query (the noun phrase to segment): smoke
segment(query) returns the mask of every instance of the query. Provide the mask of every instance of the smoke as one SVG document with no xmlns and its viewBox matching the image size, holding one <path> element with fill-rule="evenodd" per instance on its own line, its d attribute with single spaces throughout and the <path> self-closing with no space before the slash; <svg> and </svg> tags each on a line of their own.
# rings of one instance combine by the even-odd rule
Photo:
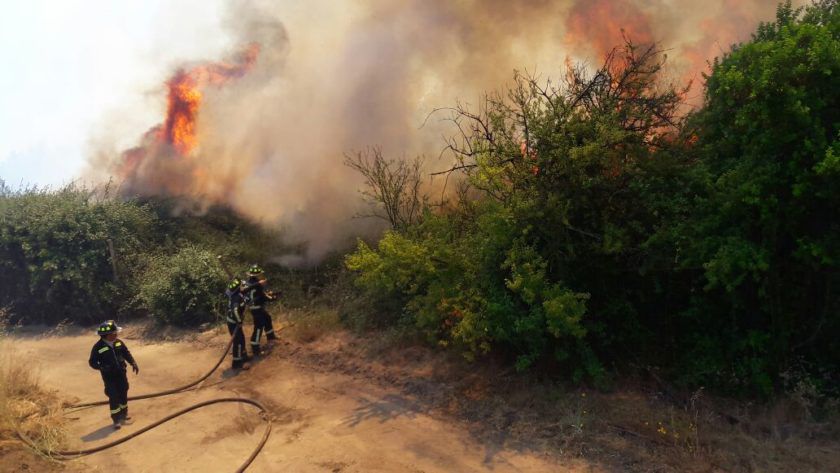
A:
<svg viewBox="0 0 840 473">
<path fill-rule="evenodd" d="M 307 243 L 307 259 L 313 261 L 371 227 L 371 223 L 352 218 L 362 205 L 356 193 L 361 180 L 342 164 L 343 154 L 375 145 L 392 157 L 426 154 L 433 170 L 447 169 L 451 162 L 436 160 L 443 146 L 442 136 L 453 133 L 444 122 L 426 117 L 436 108 L 477 102 L 484 92 L 501 89 L 517 69 L 557 78 L 567 58 L 596 65 L 625 36 L 637 42 L 659 41 L 668 51 L 675 81 L 699 80 L 707 61 L 727 50 L 730 44 L 746 39 L 759 20 L 772 19 L 776 0 L 709 0 L 703 3 L 686 0 L 536 0 L 513 2 L 506 0 L 368 0 L 357 2 L 310 1 L 306 2 L 237 1 L 231 4 L 224 24 L 238 47 L 218 64 L 188 64 L 172 75 L 171 82 L 197 69 L 233 68 L 238 72 L 222 82 L 198 81 L 194 88 L 201 96 L 193 117 L 194 144 L 179 147 L 171 138 L 161 139 L 172 114 L 142 137 L 137 147 L 121 153 L 101 153 L 91 162 L 118 177 L 130 194 L 185 194 L 208 203 L 223 202 L 265 223 L 283 225 L 293 238 Z M 254 62 L 244 69 L 242 55 L 249 45 L 259 45 Z M 700 86 L 694 85 L 693 101 L 700 102 Z"/>
</svg>

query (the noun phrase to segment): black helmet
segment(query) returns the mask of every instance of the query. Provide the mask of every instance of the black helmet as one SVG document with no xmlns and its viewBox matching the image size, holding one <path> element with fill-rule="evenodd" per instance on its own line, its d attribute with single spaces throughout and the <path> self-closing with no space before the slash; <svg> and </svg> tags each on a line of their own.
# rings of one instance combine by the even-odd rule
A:
<svg viewBox="0 0 840 473">
<path fill-rule="evenodd" d="M 256 264 L 252 264 L 247 272 L 248 276 L 258 276 L 262 274 L 263 274 L 263 270 L 260 266 Z"/>
<path fill-rule="evenodd" d="M 241 286 L 242 282 L 239 278 L 233 278 L 229 284 L 227 289 L 233 290 L 237 289 Z"/>
<path fill-rule="evenodd" d="M 114 320 L 107 320 L 99 325 L 97 332 L 100 335 L 105 335 L 118 332 L 122 330 L 122 328 L 117 326 Z"/>
</svg>

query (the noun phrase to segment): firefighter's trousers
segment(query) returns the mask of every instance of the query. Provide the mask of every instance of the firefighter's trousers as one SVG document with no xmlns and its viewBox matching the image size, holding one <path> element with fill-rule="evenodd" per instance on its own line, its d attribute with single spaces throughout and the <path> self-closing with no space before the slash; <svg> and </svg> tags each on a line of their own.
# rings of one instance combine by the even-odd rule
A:
<svg viewBox="0 0 840 473">
<path fill-rule="evenodd" d="M 247 359 L 247 356 L 244 333 L 239 324 L 228 322 L 227 325 L 229 332 L 232 336 L 236 333 L 231 349 L 232 351 L 232 357 L 233 361 L 232 366 L 235 369 L 241 368 L 243 364 Z M 241 328 L 237 331 L 237 327 Z"/>
<path fill-rule="evenodd" d="M 262 308 L 252 308 L 251 312 L 254 322 L 254 329 L 250 341 L 252 352 L 256 355 L 261 354 L 260 343 L 262 335 L 265 334 L 268 340 L 276 340 L 277 336 L 274 332 L 273 326 L 270 314 Z"/>
<path fill-rule="evenodd" d="M 128 414 L 128 408 L 127 401 L 129 386 L 126 371 L 122 369 L 119 369 L 107 372 L 101 372 L 105 387 L 105 393 L 109 400 L 110 414 L 114 423 L 119 423 L 121 419 L 125 419 Z"/>
</svg>

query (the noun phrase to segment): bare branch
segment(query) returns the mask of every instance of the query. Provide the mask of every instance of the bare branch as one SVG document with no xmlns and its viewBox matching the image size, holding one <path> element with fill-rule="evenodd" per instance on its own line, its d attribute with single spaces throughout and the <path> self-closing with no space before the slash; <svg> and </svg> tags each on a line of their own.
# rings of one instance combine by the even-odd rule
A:
<svg viewBox="0 0 840 473">
<path fill-rule="evenodd" d="M 421 173 L 423 161 L 421 157 L 416 157 L 412 161 L 400 160 L 388 160 L 384 158 L 379 148 L 372 148 L 367 151 L 345 156 L 344 164 L 362 175 L 365 180 L 365 188 L 361 192 L 368 202 L 380 209 L 384 214 L 375 210 L 370 214 L 358 215 L 381 218 L 389 222 L 393 229 L 403 229 L 418 222 L 422 215 L 423 209 L 428 206 L 428 198 L 421 190 L 422 178 Z"/>
<path fill-rule="evenodd" d="M 477 166 L 476 164 L 467 164 L 465 165 L 458 165 L 444 171 L 435 172 L 430 174 L 430 176 L 444 175 L 445 174 L 447 175 L 455 171 L 460 170 L 466 169 L 473 168 Z"/>
</svg>

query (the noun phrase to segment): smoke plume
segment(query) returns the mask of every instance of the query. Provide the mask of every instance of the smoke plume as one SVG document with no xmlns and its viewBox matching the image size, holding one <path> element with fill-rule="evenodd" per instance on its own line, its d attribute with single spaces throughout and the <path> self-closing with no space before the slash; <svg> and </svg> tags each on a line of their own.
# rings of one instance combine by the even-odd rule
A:
<svg viewBox="0 0 840 473">
<path fill-rule="evenodd" d="M 426 116 L 436 108 L 477 102 L 484 92 L 501 89 L 517 69 L 558 78 L 567 59 L 595 65 L 625 36 L 636 42 L 658 42 L 667 49 L 674 81 L 696 81 L 691 99 L 696 105 L 702 98 L 699 81 L 709 61 L 749 35 L 759 21 L 773 18 L 776 0 L 710 0 L 702 3 L 688 0 L 534 0 L 513 2 L 508 0 L 368 0 L 357 2 L 310 1 L 306 2 L 239 1 L 232 4 L 224 24 L 239 46 L 217 63 L 185 64 L 166 81 L 168 103 L 165 117 L 140 139 L 136 147 L 109 157 L 106 168 L 130 194 L 186 195 L 207 203 L 225 203 L 262 222 L 283 225 L 296 239 L 307 242 L 309 260 L 314 260 L 370 225 L 351 217 L 359 210 L 358 177 L 342 165 L 344 153 L 376 145 L 392 158 L 426 153 L 431 170 L 446 169 L 451 163 L 437 158 L 443 146 L 441 137 L 453 133 L 444 122 Z"/>
</svg>

